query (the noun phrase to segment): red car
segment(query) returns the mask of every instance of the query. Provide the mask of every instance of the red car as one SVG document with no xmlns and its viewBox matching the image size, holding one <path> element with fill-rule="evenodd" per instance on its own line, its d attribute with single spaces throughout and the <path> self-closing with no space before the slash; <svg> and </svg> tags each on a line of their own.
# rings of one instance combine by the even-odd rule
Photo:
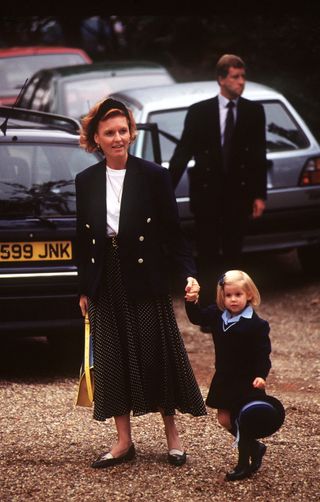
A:
<svg viewBox="0 0 320 502">
<path fill-rule="evenodd" d="M 90 64 L 92 61 L 88 54 L 80 48 L 74 48 L 57 46 L 36 46 L 32 47 L 16 47 L 0 49 L 0 105 L 12 105 L 15 101 L 21 89 L 27 78 L 30 79 L 34 73 L 43 68 L 49 68 L 64 65 L 69 65 Z"/>
</svg>

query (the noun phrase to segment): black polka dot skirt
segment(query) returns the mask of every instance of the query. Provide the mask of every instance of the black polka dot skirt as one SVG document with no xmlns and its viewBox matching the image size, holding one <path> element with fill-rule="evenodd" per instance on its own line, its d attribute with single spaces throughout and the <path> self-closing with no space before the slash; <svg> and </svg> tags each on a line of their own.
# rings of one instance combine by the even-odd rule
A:
<svg viewBox="0 0 320 502">
<path fill-rule="evenodd" d="M 206 415 L 206 407 L 193 373 L 183 341 L 176 322 L 172 302 L 170 297 L 135 302 L 128 299 L 122 282 L 118 249 L 108 244 L 105 265 L 105 283 L 96 301 L 89 299 L 89 317 L 94 349 L 94 377 L 95 381 L 93 418 L 99 421 L 103 421 L 111 417 L 131 413 L 136 416 L 158 411 L 162 409 L 165 415 L 174 415 L 176 410 L 196 416 Z"/>
</svg>

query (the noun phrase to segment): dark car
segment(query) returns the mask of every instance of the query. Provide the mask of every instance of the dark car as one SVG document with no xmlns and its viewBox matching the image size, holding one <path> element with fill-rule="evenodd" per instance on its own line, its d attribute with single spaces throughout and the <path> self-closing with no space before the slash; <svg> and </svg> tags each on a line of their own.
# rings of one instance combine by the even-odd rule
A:
<svg viewBox="0 0 320 502">
<path fill-rule="evenodd" d="M 13 105 L 26 80 L 31 78 L 33 74 L 43 68 L 47 68 L 64 65 L 71 65 L 90 64 L 92 61 L 88 54 L 80 48 L 71 47 L 53 46 L 28 46 L 24 47 L 0 48 L 0 105 Z"/>
<path fill-rule="evenodd" d="M 19 107 L 61 114 L 79 119 L 88 112 L 89 108 L 101 99 L 105 98 L 112 92 L 129 88 L 169 84 L 175 81 L 165 67 L 156 63 L 140 61 L 121 61 L 108 63 L 95 63 L 91 65 L 81 65 L 70 67 L 63 67 L 41 70 L 34 75 L 24 90 L 19 101 Z"/>
<path fill-rule="evenodd" d="M 75 120 L 67 117 L 17 108 L 0 107 L 0 313 L 0 334 L 11 332 L 28 333 L 50 336 L 54 339 L 67 328 L 67 333 L 77 335 L 82 324 L 82 319 L 78 302 L 78 282 L 76 264 L 77 249 L 75 244 L 76 222 L 75 190 L 74 181 L 76 174 L 101 159 L 100 154 L 89 154 L 79 146 L 79 123 Z M 148 127 L 155 143 L 156 157 L 152 159 L 160 163 L 158 138 L 155 124 Z M 145 130 L 148 125 L 138 125 Z"/>
<path fill-rule="evenodd" d="M 77 299 L 77 274 L 75 262 L 75 205 L 74 178 L 77 173 L 97 161 L 97 157 L 84 151 L 79 147 L 78 122 L 67 117 L 49 116 L 40 113 L 0 107 L 0 119 L 2 123 L 0 137 L 0 334 L 13 330 L 25 331 L 32 329 L 34 334 L 41 329 L 43 335 L 54 329 L 65 327 L 72 329 L 80 325 L 81 317 Z"/>
</svg>

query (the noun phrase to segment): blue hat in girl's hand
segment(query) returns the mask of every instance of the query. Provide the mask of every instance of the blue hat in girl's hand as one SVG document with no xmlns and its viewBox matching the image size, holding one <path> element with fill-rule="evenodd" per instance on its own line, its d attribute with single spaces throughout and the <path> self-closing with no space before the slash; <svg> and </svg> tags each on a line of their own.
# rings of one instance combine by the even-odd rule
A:
<svg viewBox="0 0 320 502">
<path fill-rule="evenodd" d="M 248 437 L 257 438 L 261 438 L 269 436 L 279 430 L 283 423 L 285 418 L 285 411 L 281 402 L 272 396 L 265 395 L 260 399 L 252 400 L 243 405 L 239 411 L 237 419 L 240 435 L 243 434 Z"/>
</svg>

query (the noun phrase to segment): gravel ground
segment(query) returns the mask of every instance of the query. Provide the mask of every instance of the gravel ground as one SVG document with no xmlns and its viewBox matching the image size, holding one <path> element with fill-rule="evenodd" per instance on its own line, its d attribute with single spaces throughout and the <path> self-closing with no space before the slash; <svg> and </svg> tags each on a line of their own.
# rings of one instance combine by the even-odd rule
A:
<svg viewBox="0 0 320 502">
<path fill-rule="evenodd" d="M 166 445 L 161 421 L 157 413 L 133 419 L 133 434 L 138 458 L 131 463 L 104 470 L 94 470 L 90 468 L 91 461 L 110 446 L 114 438 L 113 419 L 101 424 L 91 420 L 91 410 L 73 407 L 77 381 L 78 357 L 54 355 L 45 338 L 8 340 L 2 343 L 0 395 L 2 404 L 0 412 L 1 427 L 0 502 L 55 501 L 191 502 L 195 501 L 212 502 L 259 501 L 296 502 L 320 500 L 319 475 L 319 457 L 320 367 L 319 363 L 320 333 L 320 280 L 305 278 L 294 258 L 264 259 L 263 267 L 248 262 L 246 269 L 253 275 L 260 289 L 263 301 L 258 313 L 270 322 L 273 351 L 272 357 L 273 365 L 268 381 L 268 392 L 280 398 L 286 409 L 286 421 L 281 430 L 266 440 L 267 450 L 261 470 L 250 479 L 232 483 L 224 482 L 225 473 L 236 463 L 236 450 L 232 448 L 232 438 L 217 425 L 215 410 L 208 409 L 208 416 L 197 418 L 178 414 L 177 421 L 188 455 L 187 464 L 181 468 L 174 468 L 166 463 Z M 205 398 L 213 371 L 213 349 L 211 335 L 201 333 L 198 327 L 191 325 L 186 318 L 181 297 L 175 296 L 175 306 L 178 322 L 198 381 Z"/>
</svg>

